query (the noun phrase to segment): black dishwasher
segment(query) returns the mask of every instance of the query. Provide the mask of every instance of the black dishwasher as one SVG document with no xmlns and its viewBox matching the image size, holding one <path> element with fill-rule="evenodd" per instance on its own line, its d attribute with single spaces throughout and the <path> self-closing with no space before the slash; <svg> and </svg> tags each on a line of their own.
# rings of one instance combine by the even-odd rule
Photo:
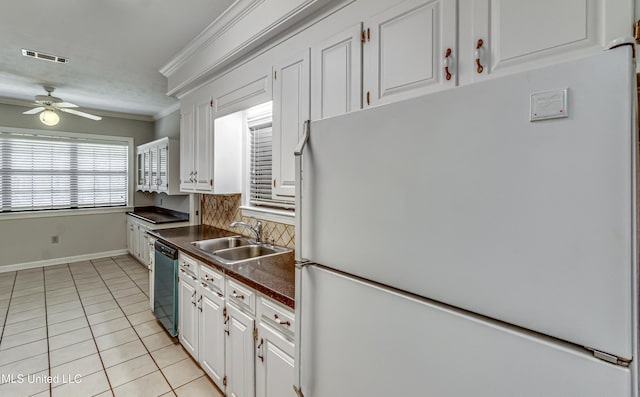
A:
<svg viewBox="0 0 640 397">
<path fill-rule="evenodd" d="M 154 313 L 156 317 L 164 326 L 171 336 L 177 336 L 178 318 L 178 289 L 177 285 L 178 273 L 178 251 L 175 249 L 166 245 L 159 241 L 156 241 L 154 246 L 155 250 L 154 295 Z"/>
</svg>

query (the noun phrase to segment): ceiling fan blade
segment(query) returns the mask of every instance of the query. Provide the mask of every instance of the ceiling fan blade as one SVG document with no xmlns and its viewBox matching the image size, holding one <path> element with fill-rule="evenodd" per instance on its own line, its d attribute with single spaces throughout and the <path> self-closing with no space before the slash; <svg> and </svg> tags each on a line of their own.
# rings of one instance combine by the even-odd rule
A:
<svg viewBox="0 0 640 397">
<path fill-rule="evenodd" d="M 76 108 L 79 106 L 77 105 L 72 103 L 66 102 L 60 102 L 58 103 L 53 103 L 52 105 L 59 108 Z"/>
<path fill-rule="evenodd" d="M 102 119 L 102 117 L 83 112 L 72 109 L 65 108 L 61 108 L 58 110 L 68 113 L 87 118 L 98 121 Z"/>
<path fill-rule="evenodd" d="M 46 107 L 37 107 L 32 109 L 26 111 L 22 113 L 28 115 L 35 114 L 36 114 L 46 109 L 44 108 Z"/>
</svg>

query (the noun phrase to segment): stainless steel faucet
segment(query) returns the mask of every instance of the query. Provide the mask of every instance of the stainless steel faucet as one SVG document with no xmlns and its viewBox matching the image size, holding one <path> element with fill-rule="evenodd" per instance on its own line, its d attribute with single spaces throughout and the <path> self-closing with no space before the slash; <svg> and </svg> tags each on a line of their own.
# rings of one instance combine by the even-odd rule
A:
<svg viewBox="0 0 640 397">
<path fill-rule="evenodd" d="M 237 221 L 230 224 L 229 227 L 234 227 L 243 226 L 248 228 L 252 230 L 255 235 L 256 242 L 259 243 L 261 242 L 261 227 L 262 225 L 260 221 L 258 221 L 255 227 L 254 227 L 248 223 L 239 221 Z"/>
</svg>

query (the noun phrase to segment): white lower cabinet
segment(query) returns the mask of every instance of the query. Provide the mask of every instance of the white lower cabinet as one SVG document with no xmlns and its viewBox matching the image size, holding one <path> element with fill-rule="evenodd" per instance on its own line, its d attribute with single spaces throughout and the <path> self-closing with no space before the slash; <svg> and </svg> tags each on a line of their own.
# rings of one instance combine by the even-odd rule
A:
<svg viewBox="0 0 640 397">
<path fill-rule="evenodd" d="M 184 348 L 197 360 L 198 358 L 198 329 L 197 290 L 197 281 L 195 276 L 181 272 L 179 279 L 179 296 L 178 294 L 179 305 L 178 309 L 179 339 Z"/>
<path fill-rule="evenodd" d="M 267 298 L 263 297 L 258 301 L 258 317 L 256 355 L 256 397 L 296 397 L 292 386 L 294 382 L 294 344 L 293 340 L 294 314 L 290 309 L 278 304 Z"/>
<path fill-rule="evenodd" d="M 255 395 L 255 367 L 254 350 L 255 342 L 254 338 L 255 320 L 250 316 L 231 304 L 227 305 L 226 354 L 226 390 L 227 396 L 240 397 L 249 397 Z"/>
<path fill-rule="evenodd" d="M 257 292 L 253 289 L 186 255 L 181 252 L 179 256 L 180 273 L 179 284 L 179 339 L 181 343 L 226 396 L 241 397 L 296 397 L 293 390 L 294 364 L 294 338 L 295 318 L 292 310 Z"/>
</svg>

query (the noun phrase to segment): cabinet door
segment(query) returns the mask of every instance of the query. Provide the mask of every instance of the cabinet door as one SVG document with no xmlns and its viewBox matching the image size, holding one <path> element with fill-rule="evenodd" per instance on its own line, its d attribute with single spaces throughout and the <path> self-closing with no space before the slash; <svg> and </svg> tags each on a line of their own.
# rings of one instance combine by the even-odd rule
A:
<svg viewBox="0 0 640 397">
<path fill-rule="evenodd" d="M 155 285 L 154 281 L 155 265 L 155 250 L 154 246 L 156 239 L 149 237 L 149 291 L 148 289 L 149 294 L 150 306 L 152 312 L 154 309 L 154 289 Z"/>
<path fill-rule="evenodd" d="M 272 152 L 272 159 L 273 191 L 274 198 L 293 200 L 295 193 L 294 149 L 302 133 L 304 121 L 309 119 L 309 49 L 275 66 L 273 75 L 274 81 Z"/>
<path fill-rule="evenodd" d="M 227 305 L 227 321 L 226 352 L 225 368 L 227 378 L 226 395 L 236 397 L 254 397 L 255 387 L 254 337 L 253 336 L 255 320 L 232 305 Z"/>
<path fill-rule="evenodd" d="M 258 326 L 258 338 L 256 350 L 256 397 L 295 397 L 296 395 L 292 387 L 294 383 L 294 344 L 278 332 L 274 330 L 267 324 L 261 322 Z"/>
<path fill-rule="evenodd" d="M 195 281 L 189 275 L 181 274 L 179 285 L 179 330 L 179 339 L 184 348 L 197 360 L 198 356 L 198 312 L 196 306 L 197 294 Z"/>
<path fill-rule="evenodd" d="M 211 98 L 206 101 L 196 104 L 195 111 L 195 136 L 194 147 L 195 171 L 194 175 L 195 179 L 195 190 L 201 192 L 208 192 L 212 191 L 212 180 L 213 176 L 212 163 L 213 141 L 212 103 Z"/>
<path fill-rule="evenodd" d="M 345 31 L 311 47 L 311 120 L 316 120 L 354 111 L 361 108 L 362 77 L 362 46 L 361 39 L 362 25 L 358 23 Z"/>
<path fill-rule="evenodd" d="M 483 79 L 492 74 L 500 75 L 555 63 L 572 57 L 602 51 L 613 39 L 630 35 L 633 22 L 632 18 L 633 0 L 567 0 L 563 1 L 545 0 L 534 1 L 520 0 L 460 0 L 461 21 L 460 30 L 460 50 L 464 52 L 464 57 L 473 60 L 460 66 L 467 82 L 467 76 L 471 76 L 472 81 Z M 480 60 L 483 69 L 478 69 L 476 58 Z M 477 52 L 478 40 L 483 40 L 482 45 Z"/>
<path fill-rule="evenodd" d="M 198 344 L 199 346 L 199 358 L 201 366 L 221 390 L 224 390 L 223 379 L 224 375 L 225 355 L 225 321 L 224 298 L 206 288 L 201 288 L 201 300 L 198 305 L 198 310 L 200 311 Z"/>
<path fill-rule="evenodd" d="M 167 191 L 169 186 L 168 175 L 168 146 L 162 145 L 157 147 L 156 146 L 157 154 L 157 187 L 156 187 L 158 191 L 163 192 Z"/>
<path fill-rule="evenodd" d="M 128 219 L 127 224 L 127 247 L 129 254 L 135 257 L 135 249 L 134 230 L 135 226 L 131 219 Z"/>
<path fill-rule="evenodd" d="M 151 191 L 157 191 L 158 187 L 159 164 L 158 161 L 158 146 L 153 146 L 149 148 L 150 177 L 149 185 Z"/>
<path fill-rule="evenodd" d="M 189 106 L 181 113 L 180 142 L 180 190 L 186 192 L 193 192 L 195 188 L 195 184 L 193 176 L 194 171 L 194 157 L 195 121 L 195 113 L 194 106 Z"/>
<path fill-rule="evenodd" d="M 137 149 L 136 154 L 136 190 L 144 190 L 144 149 Z"/>
<path fill-rule="evenodd" d="M 458 79 L 455 66 L 457 57 L 456 46 L 456 37 L 457 33 L 456 16 L 457 10 L 456 1 L 444 0 L 407 0 L 375 16 L 364 23 L 365 36 L 364 53 L 364 87 L 363 106 L 370 106 L 404 99 L 455 86 Z M 450 50 L 448 70 L 450 74 L 449 80 L 443 64 L 449 48 Z"/>
</svg>

